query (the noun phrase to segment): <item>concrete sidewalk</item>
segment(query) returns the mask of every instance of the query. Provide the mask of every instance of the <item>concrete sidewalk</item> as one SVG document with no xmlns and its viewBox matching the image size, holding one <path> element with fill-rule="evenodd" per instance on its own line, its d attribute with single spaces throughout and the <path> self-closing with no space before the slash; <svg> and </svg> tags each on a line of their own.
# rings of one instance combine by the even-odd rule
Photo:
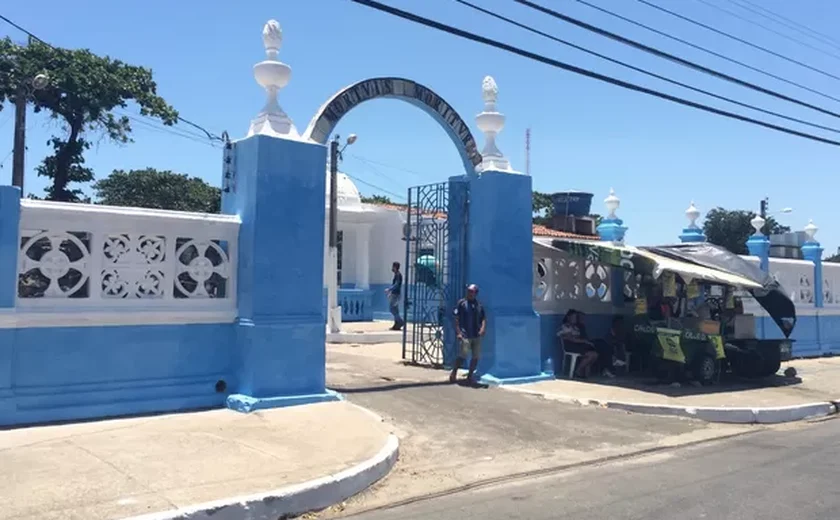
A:
<svg viewBox="0 0 840 520">
<path fill-rule="evenodd" d="M 746 423 L 775 423 L 833 414 L 837 412 L 835 402 L 840 400 L 840 358 L 817 358 L 819 359 L 796 360 L 783 364 L 780 373 L 791 366 L 797 369 L 797 378 L 787 378 L 779 375 L 759 380 L 750 380 L 725 378 L 720 384 L 698 388 L 686 385 L 676 388 L 626 378 L 590 380 L 586 381 L 561 379 L 507 388 L 512 391 L 531 393 L 564 402 L 583 405 L 593 405 L 640 413 L 687 416 L 717 422 Z"/>
<path fill-rule="evenodd" d="M 332 402 L 244 414 L 223 410 L 18 429 L 0 432 L 0 519 L 73 519 L 86 520 L 115 519 L 155 513 L 154 518 L 202 518 L 212 508 L 213 519 L 242 518 L 246 508 L 251 518 L 274 518 L 319 501 L 317 508 L 334 504 L 363 489 L 386 474 L 396 459 L 396 438 L 382 420 L 373 413 L 346 402 Z"/>
</svg>

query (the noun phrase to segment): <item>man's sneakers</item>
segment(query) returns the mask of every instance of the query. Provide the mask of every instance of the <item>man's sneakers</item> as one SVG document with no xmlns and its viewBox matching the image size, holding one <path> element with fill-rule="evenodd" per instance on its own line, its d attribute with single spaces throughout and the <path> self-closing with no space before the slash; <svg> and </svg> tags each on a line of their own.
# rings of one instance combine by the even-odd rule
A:
<svg viewBox="0 0 840 520">
<path fill-rule="evenodd" d="M 401 324 L 397 324 L 395 323 L 389 330 L 393 331 L 397 331 L 402 330 L 403 325 Z"/>
</svg>

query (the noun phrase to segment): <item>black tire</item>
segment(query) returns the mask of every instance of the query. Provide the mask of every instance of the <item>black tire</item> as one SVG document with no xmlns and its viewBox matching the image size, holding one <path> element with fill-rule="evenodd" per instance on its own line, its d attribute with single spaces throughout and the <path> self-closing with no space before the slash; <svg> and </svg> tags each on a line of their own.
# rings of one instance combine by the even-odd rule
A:
<svg viewBox="0 0 840 520">
<path fill-rule="evenodd" d="M 780 351 L 777 347 L 776 349 L 766 349 L 761 354 L 762 360 L 762 364 L 759 377 L 768 377 L 777 373 L 781 366 L 781 355 Z"/>
<path fill-rule="evenodd" d="M 692 372 L 695 378 L 702 384 L 711 384 L 716 380 L 718 371 L 718 364 L 714 355 L 707 353 L 705 353 L 698 356 L 697 360 L 693 363 Z"/>
</svg>

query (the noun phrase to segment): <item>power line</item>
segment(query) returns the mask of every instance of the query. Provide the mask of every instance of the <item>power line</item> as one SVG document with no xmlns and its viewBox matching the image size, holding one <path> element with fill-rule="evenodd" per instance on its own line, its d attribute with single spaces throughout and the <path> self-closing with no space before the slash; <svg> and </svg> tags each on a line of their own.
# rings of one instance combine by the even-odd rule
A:
<svg viewBox="0 0 840 520">
<path fill-rule="evenodd" d="M 790 102 L 836 117 L 840 117 L 839 113 L 799 100 L 778 92 L 760 86 L 682 58 L 617 34 L 558 12 L 527 0 L 512 0 L 515 2 L 590 31 L 643 51 L 710 75 L 786 101 Z"/>
<path fill-rule="evenodd" d="M 531 32 L 610 62 L 663 81 L 730 103 L 777 117 L 816 128 L 840 134 L 840 129 L 809 122 L 801 119 L 789 116 L 773 111 L 765 109 L 705 90 L 649 71 L 599 53 L 572 43 L 526 25 L 504 16 L 478 6 L 466 0 L 454 0 L 458 3 Z"/>
<path fill-rule="evenodd" d="M 168 134 L 189 139 L 199 143 L 218 148 L 214 143 L 216 140 L 209 140 L 203 135 L 191 132 L 185 129 L 165 125 L 156 119 L 151 117 L 143 116 L 147 119 L 142 119 L 123 109 L 114 108 L 113 112 L 118 115 L 124 116 L 146 128 Z M 65 88 L 61 88 L 63 92 L 79 95 L 78 93 L 72 90 Z M 6 72 L 0 71 L 0 75 L 10 75 Z M 5 123 L 0 123 L 1 128 Z"/>
<path fill-rule="evenodd" d="M 738 42 L 776 57 L 834 79 L 840 79 L 839 77 L 795 59 L 769 49 L 723 31 L 716 28 L 660 6 L 647 0 L 635 0 L 638 2 L 682 20 Z"/>
<path fill-rule="evenodd" d="M 840 56 L 835 53 L 827 51 L 791 36 L 782 32 L 769 27 L 761 23 L 722 7 L 706 0 L 694 0 L 716 10 L 727 14 L 732 17 L 751 24 L 797 44 L 811 49 L 826 55 L 835 59 L 840 60 Z"/>
<path fill-rule="evenodd" d="M 349 0 L 355 3 L 456 36 L 489 46 L 567 71 L 627 89 L 653 96 L 686 106 L 718 115 L 772 129 L 785 133 L 836 146 L 840 146 L 840 142 L 815 135 L 802 132 L 745 116 L 698 103 L 664 93 L 556 60 L 501 42 L 472 33 L 383 4 L 373 0 Z"/>
<path fill-rule="evenodd" d="M 342 172 L 350 178 L 357 182 L 359 182 L 369 187 L 380 191 L 387 194 L 398 198 L 406 201 L 406 197 L 390 191 L 368 182 L 364 180 L 346 173 L 347 172 Z"/>
<path fill-rule="evenodd" d="M 376 161 L 352 154 L 350 156 L 361 161 L 371 164 L 377 165 L 383 167 L 405 172 L 419 177 L 425 176 L 422 173 L 402 167 Z"/>
<path fill-rule="evenodd" d="M 56 47 L 44 40 L 40 38 L 4 15 L 0 14 L 0 19 L 15 28 L 26 34 L 31 38 L 57 51 L 63 50 Z M 179 115 L 177 117 L 178 121 L 193 127 L 201 131 L 212 141 L 224 142 L 222 138 L 210 132 L 202 126 Z M 143 116 L 152 119 L 150 116 Z"/>
<path fill-rule="evenodd" d="M 818 41 L 829 46 L 840 49 L 838 43 L 829 37 L 818 32 L 800 23 L 748 1 L 728 0 L 728 2 L 752 13 L 786 27 L 798 33 Z"/>
<path fill-rule="evenodd" d="M 840 102 L 840 98 L 831 95 L 761 69 L 735 59 L 660 30 L 630 18 L 614 12 L 584 0 L 574 0 L 579 3 L 603 13 L 654 33 L 716 57 L 785 83 L 837 102 Z"/>
<path fill-rule="evenodd" d="M 760 10 L 781 20 L 788 22 L 792 25 L 802 28 L 804 34 L 808 32 L 816 36 L 822 38 L 824 42 L 831 44 L 832 42 L 836 48 L 840 42 L 840 41 L 813 29 L 804 24 L 798 22 L 748 0 L 728 0 L 745 9 L 747 8 L 740 4 L 746 4 Z"/>
</svg>

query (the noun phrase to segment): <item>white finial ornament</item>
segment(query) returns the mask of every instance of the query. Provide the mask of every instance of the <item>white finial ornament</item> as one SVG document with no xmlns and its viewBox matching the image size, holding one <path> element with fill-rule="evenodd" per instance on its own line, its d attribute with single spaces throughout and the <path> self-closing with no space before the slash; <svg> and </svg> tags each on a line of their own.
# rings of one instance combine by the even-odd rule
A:
<svg viewBox="0 0 840 520">
<path fill-rule="evenodd" d="M 475 168 L 479 172 L 490 170 L 495 170 L 516 173 L 512 169 L 509 161 L 496 146 L 496 137 L 504 127 L 505 116 L 497 111 L 496 104 L 498 96 L 498 88 L 496 82 L 491 76 L 486 76 L 482 83 L 482 96 L 485 104 L 484 111 L 476 116 L 477 127 L 485 134 L 485 143 L 482 153 L 482 162 Z"/>
<path fill-rule="evenodd" d="M 690 220 L 689 229 L 698 229 L 696 222 L 700 215 L 700 211 L 695 205 L 694 201 L 691 201 L 689 208 L 685 212 L 686 217 Z"/>
<path fill-rule="evenodd" d="M 291 74 L 291 67 L 277 59 L 282 42 L 282 30 L 277 20 L 269 20 L 263 28 L 262 35 L 267 59 L 254 65 L 254 73 L 257 83 L 265 89 L 267 94 L 266 104 L 256 118 L 252 120 L 247 136 L 262 135 L 291 139 L 300 139 L 299 133 L 290 118 L 282 109 L 277 100 L 278 92 L 288 84 Z"/>
<path fill-rule="evenodd" d="M 819 228 L 814 224 L 813 220 L 809 220 L 809 224 L 805 226 L 804 231 L 808 237 L 808 242 L 813 242 L 816 234 Z"/>
<path fill-rule="evenodd" d="M 604 200 L 605 205 L 608 212 L 608 219 L 617 219 L 615 212 L 619 209 L 620 205 L 620 199 L 616 196 L 613 188 L 611 188 L 608 196 Z"/>
<path fill-rule="evenodd" d="M 755 230 L 754 235 L 758 236 L 763 234 L 762 229 L 766 223 L 765 219 L 760 216 L 761 215 L 756 215 L 750 222 L 752 226 L 753 226 Z"/>
</svg>

